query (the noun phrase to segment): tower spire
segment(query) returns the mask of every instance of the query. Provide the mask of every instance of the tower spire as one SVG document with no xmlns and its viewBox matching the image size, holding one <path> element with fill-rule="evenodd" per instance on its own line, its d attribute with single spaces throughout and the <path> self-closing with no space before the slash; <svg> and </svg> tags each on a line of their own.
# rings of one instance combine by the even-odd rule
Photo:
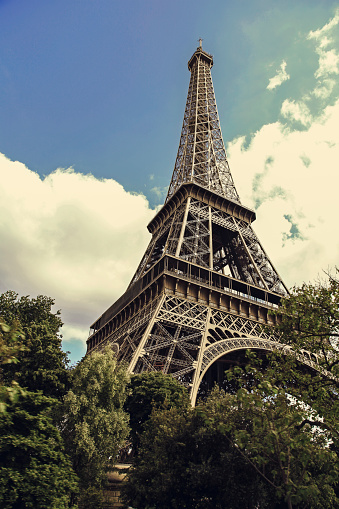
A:
<svg viewBox="0 0 339 509">
<path fill-rule="evenodd" d="M 213 57 L 202 49 L 202 40 L 200 37 L 199 46 L 187 64 L 191 75 L 184 116 L 178 151 L 171 181 L 168 191 L 166 202 L 172 197 L 182 184 L 190 182 L 195 183 L 220 195 L 240 203 L 239 197 L 234 185 L 227 158 L 221 131 L 211 74 L 211 69 L 213 65 Z"/>
</svg>

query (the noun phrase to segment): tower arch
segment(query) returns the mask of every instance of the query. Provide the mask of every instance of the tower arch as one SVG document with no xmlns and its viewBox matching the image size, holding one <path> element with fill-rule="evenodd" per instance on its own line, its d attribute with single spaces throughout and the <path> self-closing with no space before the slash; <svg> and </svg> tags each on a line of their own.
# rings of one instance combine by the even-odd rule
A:
<svg viewBox="0 0 339 509">
<path fill-rule="evenodd" d="M 201 370 L 191 390 L 191 402 L 193 406 L 195 405 L 201 384 L 206 374 L 213 364 L 231 352 L 237 352 L 243 350 L 258 350 L 263 352 L 267 352 L 276 350 L 283 345 L 273 340 L 264 339 L 257 337 L 235 337 L 232 339 L 225 339 L 213 344 L 209 345 L 205 350 L 202 363 Z"/>
</svg>

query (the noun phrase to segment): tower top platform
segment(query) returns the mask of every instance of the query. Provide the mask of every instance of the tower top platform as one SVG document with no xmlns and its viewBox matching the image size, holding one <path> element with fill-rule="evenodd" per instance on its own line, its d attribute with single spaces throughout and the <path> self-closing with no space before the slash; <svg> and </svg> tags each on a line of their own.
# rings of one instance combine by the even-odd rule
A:
<svg viewBox="0 0 339 509">
<path fill-rule="evenodd" d="M 195 63 L 201 60 L 205 62 L 209 65 L 211 69 L 213 65 L 213 56 L 205 51 L 203 50 L 201 46 L 199 46 L 188 62 L 188 67 L 189 71 L 191 71 Z"/>
</svg>

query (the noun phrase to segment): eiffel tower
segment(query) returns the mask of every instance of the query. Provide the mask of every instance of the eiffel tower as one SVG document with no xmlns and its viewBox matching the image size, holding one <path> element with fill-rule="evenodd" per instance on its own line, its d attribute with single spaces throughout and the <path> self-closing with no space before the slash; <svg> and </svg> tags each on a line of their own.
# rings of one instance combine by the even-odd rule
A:
<svg viewBox="0 0 339 509">
<path fill-rule="evenodd" d="M 165 203 L 147 227 L 153 237 L 126 292 L 93 323 L 87 343 L 87 353 L 102 347 L 107 343 L 111 345 L 120 360 L 126 362 L 131 373 L 141 373 L 145 371 L 161 371 L 176 378 L 190 389 L 191 400 L 194 405 L 200 388 L 213 383 L 236 354 L 248 348 L 267 351 L 276 348 L 277 342 L 263 326 L 273 324 L 276 317 L 269 312 L 278 306 L 282 296 L 288 296 L 288 291 L 262 246 L 251 225 L 256 216 L 254 211 L 242 205 L 232 178 L 222 136 L 211 75 L 213 57 L 202 49 L 201 41 L 187 66 L 191 74 L 178 152 Z"/>
</svg>

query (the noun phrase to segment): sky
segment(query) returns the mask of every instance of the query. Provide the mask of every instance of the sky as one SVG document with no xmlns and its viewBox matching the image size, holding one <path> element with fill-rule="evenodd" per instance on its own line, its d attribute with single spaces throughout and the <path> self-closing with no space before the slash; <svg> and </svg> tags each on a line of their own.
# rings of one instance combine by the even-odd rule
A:
<svg viewBox="0 0 339 509">
<path fill-rule="evenodd" d="M 70 351 L 70 360 L 76 363 L 85 353 L 89 327 L 127 288 L 150 239 L 146 226 L 163 203 L 175 164 L 190 75 L 186 65 L 202 37 L 203 48 L 214 56 L 212 75 L 223 135 L 233 178 L 243 204 L 256 210 L 257 218 L 253 226 L 265 250 L 288 287 L 316 281 L 327 271 L 333 271 L 339 260 L 339 237 L 337 223 L 339 208 L 339 1 L 315 0 L 182 0 L 99 0 L 0 0 L 0 292 L 13 289 L 20 295 L 47 295 L 55 299 L 55 309 L 61 309 L 63 321 L 63 349 Z"/>
</svg>

